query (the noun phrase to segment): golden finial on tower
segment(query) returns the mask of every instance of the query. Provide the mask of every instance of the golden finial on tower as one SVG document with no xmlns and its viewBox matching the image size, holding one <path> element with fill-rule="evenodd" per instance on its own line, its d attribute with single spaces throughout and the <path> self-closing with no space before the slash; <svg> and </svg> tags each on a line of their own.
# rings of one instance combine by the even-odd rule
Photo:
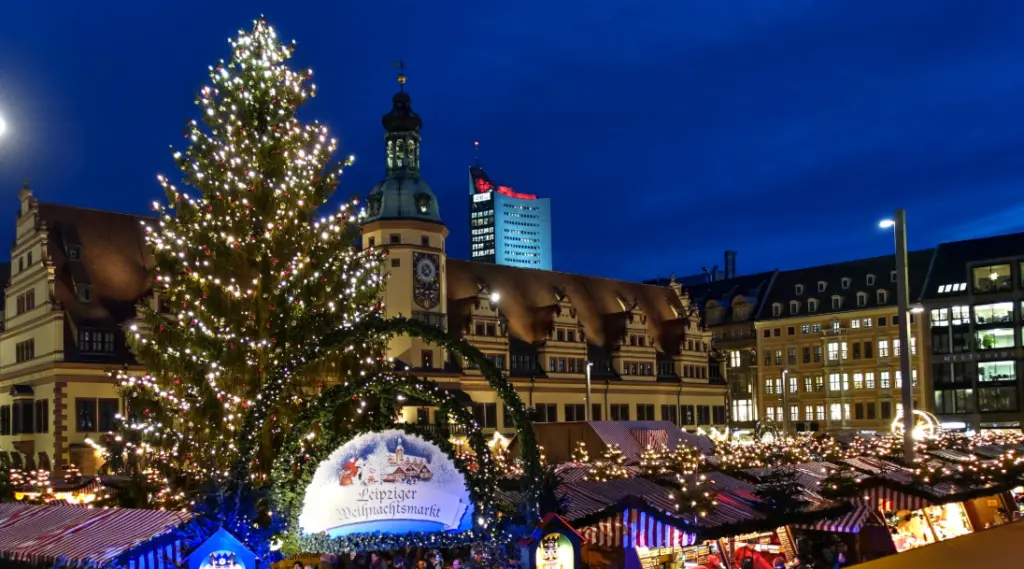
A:
<svg viewBox="0 0 1024 569">
<path fill-rule="evenodd" d="M 397 81 L 400 86 L 400 89 L 404 91 L 404 85 L 407 79 L 404 72 L 405 66 L 403 61 L 398 61 L 394 63 L 395 68 L 398 69 Z"/>
</svg>

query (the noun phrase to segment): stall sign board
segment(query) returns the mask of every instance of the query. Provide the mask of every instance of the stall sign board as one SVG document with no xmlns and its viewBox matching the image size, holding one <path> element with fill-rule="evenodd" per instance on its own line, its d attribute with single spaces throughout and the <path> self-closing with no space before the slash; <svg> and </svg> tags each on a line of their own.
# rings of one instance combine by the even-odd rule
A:
<svg viewBox="0 0 1024 569">
<path fill-rule="evenodd" d="M 303 504 L 298 521 L 303 534 L 325 533 L 333 538 L 355 533 L 405 534 L 413 532 L 433 533 L 466 531 L 472 528 L 474 510 L 465 477 L 447 454 L 435 445 L 419 437 L 400 430 L 388 430 L 359 436 L 341 446 L 317 467 L 311 482 L 305 491 Z"/>
</svg>

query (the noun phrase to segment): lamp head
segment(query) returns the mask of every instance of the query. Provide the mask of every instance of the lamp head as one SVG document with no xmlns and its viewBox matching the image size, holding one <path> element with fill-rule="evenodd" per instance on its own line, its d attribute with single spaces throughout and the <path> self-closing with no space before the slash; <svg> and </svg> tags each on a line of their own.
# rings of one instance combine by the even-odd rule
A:
<svg viewBox="0 0 1024 569">
<path fill-rule="evenodd" d="M 886 229 L 891 228 L 895 226 L 895 221 L 890 219 L 886 219 L 879 222 L 879 227 L 883 229 Z"/>
</svg>

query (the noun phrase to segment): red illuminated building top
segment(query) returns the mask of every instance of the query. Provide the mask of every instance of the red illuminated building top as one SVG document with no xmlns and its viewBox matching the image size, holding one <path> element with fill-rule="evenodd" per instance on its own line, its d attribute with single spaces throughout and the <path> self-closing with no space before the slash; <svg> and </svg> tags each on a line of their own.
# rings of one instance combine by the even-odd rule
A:
<svg viewBox="0 0 1024 569">
<path fill-rule="evenodd" d="M 521 193 L 514 191 L 513 187 L 497 185 L 493 183 L 488 179 L 481 169 L 477 168 L 473 168 L 473 181 L 475 189 L 479 193 L 486 193 L 493 190 L 503 195 L 517 199 L 532 200 L 538 199 L 535 194 Z"/>
</svg>

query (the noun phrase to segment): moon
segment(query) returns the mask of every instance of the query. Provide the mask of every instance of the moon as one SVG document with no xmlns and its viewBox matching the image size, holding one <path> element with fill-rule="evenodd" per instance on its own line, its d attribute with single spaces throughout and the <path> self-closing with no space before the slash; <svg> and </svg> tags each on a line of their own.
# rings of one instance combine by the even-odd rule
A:
<svg viewBox="0 0 1024 569">
<path fill-rule="evenodd" d="M 1 114 L 0 117 L 0 136 L 2 136 L 5 134 L 7 126 L 3 116 Z"/>
</svg>

